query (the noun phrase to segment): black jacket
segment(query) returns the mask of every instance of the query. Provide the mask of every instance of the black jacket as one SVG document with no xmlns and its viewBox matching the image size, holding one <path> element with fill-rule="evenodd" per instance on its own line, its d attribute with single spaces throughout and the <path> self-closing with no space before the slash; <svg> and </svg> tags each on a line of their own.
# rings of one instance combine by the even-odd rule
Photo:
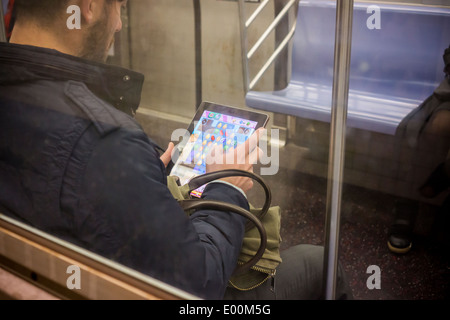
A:
<svg viewBox="0 0 450 320">
<path fill-rule="evenodd" d="M 187 218 L 167 189 L 165 169 L 155 146 L 132 117 L 140 101 L 143 76 L 129 70 L 86 61 L 48 49 L 0 43 L 0 212 L 15 218 L 49 233 L 201 297 L 215 299 L 222 298 L 229 278 L 235 266 L 244 231 L 244 220 L 239 216 L 222 212 L 200 211 Z M 225 201 L 248 208 L 247 200 L 238 190 L 224 184 L 212 183 L 204 192 L 205 198 Z"/>
<path fill-rule="evenodd" d="M 429 122 L 439 111 L 445 110 L 450 111 L 450 78 L 445 78 L 430 96 L 403 118 L 396 130 L 396 135 L 397 139 L 404 140 L 404 144 L 411 148 L 417 148 L 420 138 Z M 436 136 L 435 139 L 446 139 L 446 137 L 442 137 Z M 444 149 L 445 155 L 449 149 L 446 146 Z"/>
</svg>

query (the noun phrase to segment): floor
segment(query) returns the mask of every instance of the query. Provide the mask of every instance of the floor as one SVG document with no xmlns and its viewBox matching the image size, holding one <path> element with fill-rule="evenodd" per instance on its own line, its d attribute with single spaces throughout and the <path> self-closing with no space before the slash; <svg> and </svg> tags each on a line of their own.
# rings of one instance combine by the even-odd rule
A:
<svg viewBox="0 0 450 320">
<path fill-rule="evenodd" d="M 420 208 L 421 214 L 418 218 L 418 226 L 415 231 L 413 246 L 410 252 L 404 255 L 398 255 L 390 252 L 386 246 L 388 231 L 393 217 L 392 213 L 395 197 L 354 186 L 344 186 L 341 216 L 339 259 L 347 274 L 348 280 L 355 299 L 368 300 L 387 300 L 446 299 L 450 298 L 450 272 L 449 247 L 436 236 L 445 232 L 444 226 L 435 224 L 434 208 L 424 206 Z M 277 175 L 265 177 L 273 192 L 273 204 L 282 206 L 282 249 L 301 243 L 324 245 L 324 227 L 326 207 L 326 179 L 316 177 L 289 170 L 280 169 Z M 371 265 L 379 266 L 381 273 L 381 289 L 369 289 L 366 282 L 372 273 L 367 273 L 367 268 Z M 250 197 L 255 199 L 258 189 Z"/>
</svg>

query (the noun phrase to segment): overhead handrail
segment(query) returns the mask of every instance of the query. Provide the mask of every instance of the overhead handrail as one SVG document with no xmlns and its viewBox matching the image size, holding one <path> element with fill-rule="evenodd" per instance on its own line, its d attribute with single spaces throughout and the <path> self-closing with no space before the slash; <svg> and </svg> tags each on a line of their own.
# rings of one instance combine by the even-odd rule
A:
<svg viewBox="0 0 450 320">
<path fill-rule="evenodd" d="M 274 52 L 264 64 L 262 68 L 257 73 L 255 77 L 250 80 L 249 69 L 249 61 L 274 29 L 277 27 L 281 20 L 285 17 L 298 1 L 299 0 L 292 0 L 287 3 L 269 26 L 249 51 L 248 52 L 247 34 L 247 30 L 257 17 L 268 4 L 269 0 L 264 0 L 255 10 L 252 14 L 249 19 L 246 20 L 245 4 L 244 0 L 239 0 L 239 8 L 241 32 L 241 40 L 242 56 L 245 93 L 253 89 L 257 83 L 269 68 L 283 50 L 289 43 L 295 32 L 296 24 L 296 20 L 287 35 L 274 51 Z"/>
</svg>

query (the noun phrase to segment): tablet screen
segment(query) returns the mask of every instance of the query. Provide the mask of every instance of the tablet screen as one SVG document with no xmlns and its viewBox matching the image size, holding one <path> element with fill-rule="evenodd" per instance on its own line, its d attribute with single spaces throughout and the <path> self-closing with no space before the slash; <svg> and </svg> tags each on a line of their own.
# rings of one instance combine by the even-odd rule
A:
<svg viewBox="0 0 450 320">
<path fill-rule="evenodd" d="M 247 140 L 257 129 L 266 125 L 269 116 L 264 114 L 205 102 L 201 105 L 188 130 L 190 137 L 182 148 L 182 151 L 173 168 L 171 174 L 179 177 L 182 186 L 195 176 L 202 174 L 206 172 L 206 157 L 212 149 L 219 146 L 226 152 Z M 200 197 L 203 191 L 205 186 L 191 192 L 191 196 Z"/>
</svg>

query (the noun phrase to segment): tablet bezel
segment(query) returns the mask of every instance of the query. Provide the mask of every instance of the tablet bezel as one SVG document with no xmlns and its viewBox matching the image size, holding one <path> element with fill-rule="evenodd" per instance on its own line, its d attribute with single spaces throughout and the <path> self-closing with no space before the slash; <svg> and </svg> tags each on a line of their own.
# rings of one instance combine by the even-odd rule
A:
<svg viewBox="0 0 450 320">
<path fill-rule="evenodd" d="M 197 124 L 200 120 L 205 111 L 214 112 L 247 120 L 256 122 L 257 124 L 255 128 L 255 132 L 258 128 L 265 127 L 269 120 L 269 115 L 267 114 L 251 110 L 246 110 L 233 107 L 226 105 L 215 103 L 207 101 L 203 101 L 197 110 L 190 124 L 187 129 L 190 137 L 192 135 Z M 185 146 L 187 145 L 188 139 L 185 139 L 176 146 L 180 155 L 181 155 Z M 179 162 L 181 157 L 179 157 L 175 163 L 171 162 L 169 173 L 172 174 L 172 170 Z"/>
<path fill-rule="evenodd" d="M 264 113 L 248 110 L 241 109 L 234 107 L 205 101 L 201 104 L 196 112 L 196 113 L 187 130 L 192 134 L 195 128 L 196 123 L 199 121 L 205 111 L 215 112 L 252 121 L 257 122 L 256 130 L 259 128 L 266 126 L 269 119 L 268 115 Z"/>
</svg>

